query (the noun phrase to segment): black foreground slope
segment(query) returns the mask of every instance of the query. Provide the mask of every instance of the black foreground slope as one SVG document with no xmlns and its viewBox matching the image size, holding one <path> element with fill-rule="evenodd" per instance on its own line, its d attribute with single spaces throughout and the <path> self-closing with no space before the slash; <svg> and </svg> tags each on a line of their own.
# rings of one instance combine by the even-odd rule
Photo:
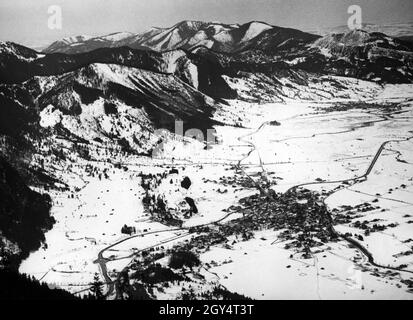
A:
<svg viewBox="0 0 413 320">
<path fill-rule="evenodd" d="M 44 240 L 44 232 L 50 229 L 55 222 L 54 218 L 50 216 L 51 200 L 48 195 L 42 195 L 31 190 L 25 183 L 17 171 L 12 168 L 1 156 L 0 159 L 0 237 L 1 261 L 1 265 L 6 266 L 12 269 L 16 268 L 22 259 L 28 256 L 29 253 L 39 248 Z M 18 246 L 14 252 L 9 252 L 10 245 L 5 244 L 5 239 Z"/>
<path fill-rule="evenodd" d="M 41 283 L 33 278 L 23 274 L 20 274 L 11 270 L 0 270 L 0 300 L 7 300 L 11 301 L 20 300 L 75 300 L 77 298 L 68 292 L 61 289 L 50 289 L 45 283 Z"/>
</svg>

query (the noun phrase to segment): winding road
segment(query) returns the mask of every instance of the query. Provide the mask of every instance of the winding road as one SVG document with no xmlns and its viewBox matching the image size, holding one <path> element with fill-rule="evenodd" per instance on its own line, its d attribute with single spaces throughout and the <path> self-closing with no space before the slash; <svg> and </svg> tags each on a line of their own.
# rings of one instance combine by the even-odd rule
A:
<svg viewBox="0 0 413 320">
<path fill-rule="evenodd" d="M 198 227 L 202 227 L 214 225 L 218 224 L 225 220 L 230 216 L 234 214 L 234 211 L 226 214 L 219 219 L 208 223 L 197 225 L 189 227 L 183 227 L 170 229 L 166 229 L 142 233 L 131 236 L 120 240 L 102 249 L 98 254 L 98 258 L 93 262 L 99 264 L 100 270 L 103 277 L 105 281 L 104 284 L 108 286 L 105 296 L 107 297 L 111 296 L 116 288 L 115 284 L 119 283 L 120 277 L 123 272 L 128 268 L 133 261 L 135 256 L 139 255 L 142 252 L 152 248 L 157 247 L 162 245 L 176 240 L 181 237 L 185 237 L 192 233 L 188 232 L 190 228 Z M 175 237 L 171 239 L 163 240 L 152 245 L 138 250 L 130 255 L 129 256 L 116 259 L 109 259 L 104 257 L 103 254 L 107 251 L 120 244 L 135 238 L 151 235 L 169 232 L 178 232 L 180 231 L 188 231 L 186 234 Z M 125 266 L 121 272 L 119 272 L 116 280 L 113 280 L 109 277 L 106 264 L 111 261 L 123 259 L 127 258 L 132 258 L 129 264 Z M 255 205 L 243 208 L 243 210 L 249 209 Z M 117 290 L 116 291 L 116 296 L 118 296 Z"/>
</svg>

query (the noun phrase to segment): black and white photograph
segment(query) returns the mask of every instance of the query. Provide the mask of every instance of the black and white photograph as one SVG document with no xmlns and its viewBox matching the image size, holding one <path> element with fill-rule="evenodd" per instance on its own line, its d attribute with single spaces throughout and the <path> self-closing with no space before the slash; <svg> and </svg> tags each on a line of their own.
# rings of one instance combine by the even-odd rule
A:
<svg viewBox="0 0 413 320">
<path fill-rule="evenodd" d="M 106 300 L 226 301 L 226 308 L 210 309 L 211 314 L 251 314 L 256 300 L 413 300 L 413 1 L 409 0 L 61 0 L 0 0 L 0 300 L 68 300 L 89 301 Z M 175 309 L 166 302 L 157 314 L 194 316 L 197 310 L 189 308 Z"/>
</svg>

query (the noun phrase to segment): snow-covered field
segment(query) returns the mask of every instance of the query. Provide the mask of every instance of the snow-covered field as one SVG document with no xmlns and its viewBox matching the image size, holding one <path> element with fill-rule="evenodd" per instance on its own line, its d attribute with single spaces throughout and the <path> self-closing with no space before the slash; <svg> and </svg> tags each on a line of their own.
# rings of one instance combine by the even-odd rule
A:
<svg viewBox="0 0 413 320">
<path fill-rule="evenodd" d="M 397 281 L 374 276 L 367 272 L 362 272 L 358 266 L 351 261 L 355 257 L 360 257 L 360 254 L 340 243 L 328 245 L 324 252 L 315 253 L 313 259 L 301 259 L 291 255 L 289 251 L 284 249 L 281 243 L 277 242 L 277 234 L 273 230 L 256 233 L 255 239 L 237 244 L 230 250 L 223 248 L 215 248 L 206 254 L 202 256 L 202 262 L 207 263 L 215 262 L 219 265 L 208 270 L 218 275 L 220 282 L 229 290 L 242 293 L 254 299 L 353 299 L 411 299 L 411 294 L 397 288 Z"/>
<path fill-rule="evenodd" d="M 396 140 L 386 145 L 367 180 L 344 188 L 328 197 L 326 203 L 330 209 L 343 210 L 342 205 L 353 206 L 369 202 L 375 210 L 359 213 L 348 223 L 336 225 L 337 231 L 362 236 L 362 243 L 373 255 L 377 263 L 394 267 L 405 265 L 403 269 L 413 271 L 413 253 L 405 253 L 413 250 L 413 200 L 413 140 L 408 140 L 413 134 L 413 86 L 407 85 L 379 87 L 374 85 L 363 102 L 376 103 L 399 103 L 399 109 L 393 110 L 387 106 L 379 107 L 334 109 L 335 104 L 344 105 L 349 99 L 333 99 L 315 101 L 291 100 L 281 103 L 259 105 L 238 101 L 231 101 L 215 114 L 215 119 L 228 124 L 215 127 L 219 143 L 206 151 L 202 143 L 188 139 L 173 138 L 164 143 L 164 151 L 154 159 L 136 157 L 123 158 L 121 169 L 103 162 L 80 160 L 79 164 L 59 173 L 74 187 L 69 191 L 51 193 L 54 203 L 52 212 L 57 222 L 51 231 L 46 233 L 46 246 L 33 253 L 22 263 L 20 270 L 48 283 L 57 285 L 76 293 L 86 289 L 100 269 L 97 259 L 100 251 L 104 250 L 103 257 L 109 260 L 107 266 L 112 279 L 131 261 L 134 252 L 164 243 L 169 246 L 189 238 L 186 231 L 151 220 L 142 203 L 144 192 L 140 184 L 140 173 L 161 173 L 175 167 L 180 172 L 167 177 L 158 187 L 170 206 L 177 206 L 186 196 L 194 199 L 199 212 L 183 222 L 183 227 L 202 225 L 227 218 L 219 223 L 238 218 L 237 214 L 229 215 L 225 209 L 237 204 L 240 199 L 258 192 L 255 188 L 245 188 L 235 185 L 222 185 L 220 178 L 232 178 L 238 164 L 259 183 L 259 176 L 265 175 L 275 191 L 282 192 L 297 184 L 314 182 L 343 180 L 359 177 L 365 173 L 381 144 L 388 140 Z M 325 245 L 309 259 L 297 258 L 277 240 L 277 232 L 269 230 L 257 233 L 253 239 L 235 244 L 231 250 L 217 245 L 201 256 L 201 262 L 217 262 L 204 276 L 213 278 L 230 290 L 257 299 L 370 299 L 395 298 L 412 299 L 413 295 L 400 280 L 412 279 L 412 274 L 402 271 L 396 274 L 386 275 L 372 266 L 366 267 L 367 259 L 355 248 L 343 241 Z M 386 229 L 365 235 L 364 230 L 353 225 L 366 220 L 385 225 Z M 88 163 L 102 170 L 108 168 L 108 179 L 86 175 L 84 169 Z M 331 191 L 340 183 L 307 185 L 307 189 Z M 133 238 L 120 232 L 125 224 L 137 228 Z M 187 190 L 178 185 L 186 175 L 191 179 L 191 187 Z M 232 126 L 240 120 L 243 127 Z M 281 125 L 275 125 L 270 121 L 277 121 Z"/>
</svg>

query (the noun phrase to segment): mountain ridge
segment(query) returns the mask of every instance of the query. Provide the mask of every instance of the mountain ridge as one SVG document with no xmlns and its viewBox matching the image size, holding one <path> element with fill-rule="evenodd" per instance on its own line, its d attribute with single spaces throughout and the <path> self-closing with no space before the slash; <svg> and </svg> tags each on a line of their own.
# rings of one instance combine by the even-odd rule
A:
<svg viewBox="0 0 413 320">
<path fill-rule="evenodd" d="M 276 28 L 279 30 L 283 29 L 290 30 L 294 30 L 290 28 L 277 27 L 262 21 L 253 20 L 243 24 L 230 24 L 214 22 L 208 22 L 185 20 L 167 28 L 161 28 L 153 27 L 148 30 L 139 33 L 133 34 L 118 41 L 99 41 L 109 35 L 95 37 L 77 42 L 66 43 L 62 40 L 56 41 L 42 51 L 45 53 L 53 53 L 57 52 L 68 53 L 78 53 L 95 49 L 101 47 L 114 47 L 126 45 L 132 48 L 139 49 L 145 48 L 156 51 L 166 51 L 174 49 L 190 49 L 191 46 L 198 45 L 202 43 L 209 48 L 217 47 L 226 52 L 232 52 L 237 49 L 243 47 L 244 43 L 249 41 L 258 36 L 263 32 Z"/>
</svg>

